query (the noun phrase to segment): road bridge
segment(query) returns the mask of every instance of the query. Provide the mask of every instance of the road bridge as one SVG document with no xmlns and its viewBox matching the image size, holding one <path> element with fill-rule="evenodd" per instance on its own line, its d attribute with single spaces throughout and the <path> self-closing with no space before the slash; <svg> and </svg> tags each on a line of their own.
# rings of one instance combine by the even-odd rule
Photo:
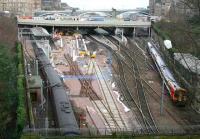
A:
<svg viewBox="0 0 200 139">
<path fill-rule="evenodd" d="M 151 22 L 145 21 L 125 21 L 117 19 L 110 19 L 103 21 L 87 21 L 69 20 L 47 20 L 39 19 L 41 20 L 27 19 L 20 19 L 19 17 L 17 21 L 19 29 L 20 28 L 23 28 L 29 26 L 30 28 L 30 26 L 34 27 L 38 26 L 47 27 L 52 27 L 52 30 L 54 30 L 54 27 L 70 27 L 81 28 L 85 27 L 86 28 L 90 27 L 97 28 L 128 28 L 133 29 L 133 34 L 135 37 L 135 29 L 138 28 L 148 28 L 149 32 L 149 36 L 151 33 Z"/>
<path fill-rule="evenodd" d="M 44 26 L 61 27 L 108 27 L 125 28 L 129 28 L 142 27 L 146 28 L 151 27 L 151 22 L 133 21 L 124 21 L 115 19 L 111 20 L 99 21 L 82 21 L 64 20 L 60 21 L 52 20 L 43 20 L 25 19 L 18 19 L 17 23 L 19 24 L 17 25 L 23 25 L 40 26 Z"/>
</svg>

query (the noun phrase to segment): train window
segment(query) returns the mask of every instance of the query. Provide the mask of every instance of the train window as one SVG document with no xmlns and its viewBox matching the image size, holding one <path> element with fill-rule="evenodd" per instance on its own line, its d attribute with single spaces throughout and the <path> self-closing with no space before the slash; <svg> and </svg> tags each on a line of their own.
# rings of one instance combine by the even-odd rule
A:
<svg viewBox="0 0 200 139">
<path fill-rule="evenodd" d="M 65 113 L 70 113 L 72 111 L 70 109 L 66 109 Z"/>
<path fill-rule="evenodd" d="M 71 112 L 70 105 L 68 102 L 62 101 L 60 103 L 61 112 L 62 111 L 66 113 L 70 113 Z"/>
<path fill-rule="evenodd" d="M 64 104 L 66 102 L 62 101 L 61 100 L 60 104 Z"/>
</svg>

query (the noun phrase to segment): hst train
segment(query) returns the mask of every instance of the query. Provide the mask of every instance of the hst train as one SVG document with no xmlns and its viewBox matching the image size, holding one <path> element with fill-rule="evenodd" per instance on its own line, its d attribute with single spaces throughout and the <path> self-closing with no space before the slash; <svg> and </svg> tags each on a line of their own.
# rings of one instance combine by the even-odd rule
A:
<svg viewBox="0 0 200 139">
<path fill-rule="evenodd" d="M 187 99 L 187 93 L 188 93 L 186 89 L 182 88 L 179 84 L 175 79 L 173 75 L 169 69 L 166 65 L 160 54 L 159 54 L 157 49 L 153 43 L 148 42 L 147 46 L 147 50 L 151 56 L 161 76 L 164 80 L 165 85 L 173 102 L 177 105 L 185 106 Z"/>
</svg>

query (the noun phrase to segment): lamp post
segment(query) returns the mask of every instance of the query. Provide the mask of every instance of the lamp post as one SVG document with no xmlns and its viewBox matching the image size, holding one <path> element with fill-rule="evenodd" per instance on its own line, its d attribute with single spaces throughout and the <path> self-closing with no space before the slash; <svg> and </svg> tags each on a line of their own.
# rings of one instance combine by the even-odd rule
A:
<svg viewBox="0 0 200 139">
<path fill-rule="evenodd" d="M 164 103 L 164 79 L 162 75 L 162 87 L 161 100 L 160 113 L 161 117 L 163 115 L 163 111 Z"/>
<path fill-rule="evenodd" d="M 162 80 L 162 88 L 161 101 L 160 111 L 160 115 L 163 115 L 164 101 L 164 87 L 165 83 L 164 85 L 164 79 L 163 75 L 161 76 Z M 172 47 L 171 41 L 169 40 L 164 40 L 164 44 L 167 49 L 171 49 Z"/>
</svg>

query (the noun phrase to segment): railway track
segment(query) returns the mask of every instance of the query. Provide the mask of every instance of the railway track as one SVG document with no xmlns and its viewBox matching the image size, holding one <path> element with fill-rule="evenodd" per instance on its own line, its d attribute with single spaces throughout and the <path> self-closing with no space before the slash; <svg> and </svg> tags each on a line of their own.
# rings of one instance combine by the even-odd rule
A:
<svg viewBox="0 0 200 139">
<path fill-rule="evenodd" d="M 91 84 L 92 83 L 86 80 L 80 79 L 79 80 L 81 84 L 82 88 L 81 91 L 84 87 L 84 90 L 82 91 L 87 91 L 87 93 L 84 93 L 88 95 L 92 101 L 92 103 L 95 108 L 105 121 L 106 131 L 111 134 L 113 132 L 122 130 L 122 128 L 125 129 L 127 128 L 125 126 L 123 120 L 120 115 L 119 113 L 113 112 L 113 105 L 110 109 L 108 101 L 106 104 L 101 98 L 99 98 L 92 88 Z M 65 59 L 67 60 L 75 75 L 83 75 L 79 69 L 77 64 L 74 62 L 72 60 L 70 56 L 65 54 Z M 111 101 L 111 99 L 108 100 Z M 107 95 L 106 98 L 108 95 L 107 93 Z M 112 101 L 114 101 L 113 99 Z M 118 114 L 118 118 L 117 116 Z"/>
<path fill-rule="evenodd" d="M 90 81 L 83 78 L 79 78 L 80 76 L 83 77 L 83 73 L 80 71 L 77 63 L 72 61 L 71 57 L 69 55 L 65 54 L 64 56 L 67 61 L 70 65 L 70 67 L 75 75 L 77 76 L 80 82 L 81 86 L 81 93 L 80 91 L 81 96 L 85 96 L 89 97 L 93 100 L 99 100 L 101 99 L 96 93 L 92 87 L 91 83 Z"/>
<path fill-rule="evenodd" d="M 123 68 L 124 68 L 123 64 L 125 64 L 128 68 L 128 69 L 131 73 L 131 66 L 127 64 L 131 61 L 129 60 L 125 61 L 124 58 L 125 60 L 128 56 L 129 58 L 132 56 L 137 57 L 137 60 L 134 60 L 137 62 L 144 63 L 144 60 L 146 64 L 145 67 L 148 71 L 150 69 L 156 71 L 156 68 L 150 63 L 152 63 L 151 59 L 148 58 L 146 53 L 146 49 L 144 46 L 145 39 L 139 40 L 130 40 L 130 38 L 128 38 L 128 40 L 129 44 L 131 43 L 132 45 L 128 45 L 127 48 L 133 52 L 131 53 L 135 53 L 132 51 L 134 51 L 139 54 L 135 56 L 136 55 L 119 55 L 115 58 L 118 62 L 118 69 L 122 69 L 122 71 L 118 71 L 120 75 L 120 79 L 121 78 L 124 80 L 119 79 L 118 83 L 116 84 L 121 88 L 119 89 L 124 91 L 121 91 L 127 94 L 123 96 L 126 101 L 126 102 L 129 107 L 131 106 L 135 107 L 131 110 L 135 111 L 135 108 L 140 109 L 139 111 L 143 112 L 142 111 L 139 106 L 137 102 L 134 100 L 131 101 L 133 102 L 130 102 L 131 98 L 135 99 L 134 96 L 130 95 L 130 89 L 127 84 L 127 81 L 123 74 L 124 73 Z M 152 132 L 156 133 L 160 132 L 164 134 L 171 134 L 169 133 L 175 134 L 173 133 L 179 134 L 196 133 L 200 130 L 196 129 L 196 126 L 192 127 L 193 126 L 184 126 L 185 125 L 190 125 L 190 124 L 187 119 L 182 118 L 180 119 L 179 119 L 173 114 L 178 112 L 174 110 L 172 110 L 172 111 L 167 108 L 165 108 L 166 111 L 169 116 L 177 123 L 181 126 L 183 126 L 183 129 L 184 130 L 180 130 L 176 128 L 170 128 L 169 126 L 168 130 L 164 131 L 166 130 L 159 131 L 156 125 Z M 146 94 L 151 95 L 159 104 L 158 100 L 160 100 L 161 99 L 157 97 L 159 96 L 157 93 L 144 79 L 140 79 L 144 92 L 146 92 Z M 119 57 L 121 57 L 122 62 L 122 66 L 119 66 Z M 142 55 L 146 56 L 147 58 L 145 61 L 144 58 L 141 58 L 141 53 L 142 51 Z M 114 51 L 108 47 L 109 50 L 114 52 L 113 53 L 113 54 L 117 52 L 115 51 Z M 108 39 L 112 42 L 115 43 L 112 39 Z M 140 118 L 137 118 L 137 121 L 141 121 Z M 146 125 L 148 126 L 150 123 L 147 122 Z M 132 47 L 130 46 L 136 45 L 138 46 Z M 144 132 L 148 131 L 144 129 L 143 129 Z M 139 46 L 136 44 L 140 44 L 140 46 Z M 143 47 L 139 47 L 142 45 L 143 45 Z M 145 117 L 142 118 L 145 119 Z M 190 132 L 193 131 L 195 132 Z"/>
<path fill-rule="evenodd" d="M 123 61 L 127 67 L 129 67 L 130 72 L 134 75 L 135 79 L 136 86 L 137 90 L 138 100 L 138 105 L 141 110 L 143 115 L 144 123 L 146 131 L 150 132 L 152 131 L 154 133 L 158 132 L 158 130 L 149 108 L 148 103 L 146 99 L 145 92 L 143 87 L 143 83 L 142 83 L 140 75 L 141 75 L 140 70 L 137 63 L 139 62 L 134 59 L 138 59 L 138 55 L 135 54 L 136 51 L 132 51 L 131 49 L 127 49 L 125 46 L 121 45 L 121 54 L 126 58 Z M 110 37 L 106 37 L 115 44 L 117 45 L 117 41 L 114 38 Z M 130 42 L 128 39 L 128 43 L 129 47 L 133 47 Z M 144 61 L 142 60 L 143 61 L 138 61 L 141 63 Z M 128 60 L 128 64 L 127 62 Z M 123 70 L 122 72 L 124 72 Z"/>
<path fill-rule="evenodd" d="M 95 72 L 102 90 L 101 92 L 103 93 L 105 101 L 106 101 L 107 106 L 111 112 L 113 116 L 114 119 L 116 120 L 117 124 L 120 128 L 120 130 L 125 131 L 127 131 L 128 130 L 126 124 L 125 124 L 120 112 L 114 99 L 112 93 L 112 91 L 105 78 L 99 66 L 95 63 L 93 63 L 94 65 Z"/>
<path fill-rule="evenodd" d="M 176 131 L 177 134 L 182 134 L 193 133 L 193 131 L 195 131 L 194 134 L 197 131 L 199 131 L 199 129 L 196 129 L 191 126 L 190 127 L 191 123 L 188 122 L 187 119 L 185 119 L 179 116 L 178 117 L 176 116 L 180 114 L 178 113 L 176 109 L 175 111 L 174 108 L 170 105 L 169 105 L 167 101 L 164 100 L 164 104 L 168 106 L 164 107 L 165 112 L 178 124 L 182 127 L 183 130 Z M 145 85 L 145 89 L 147 90 L 148 95 L 152 97 L 158 104 L 160 104 L 160 100 L 161 96 L 157 93 L 157 91 L 152 88 L 149 84 L 148 82 L 147 82 L 143 79 L 142 79 Z M 171 132 L 169 130 L 169 132 L 165 131 L 167 133 Z M 172 129 L 173 131 L 173 128 Z"/>
<path fill-rule="evenodd" d="M 138 58 L 136 59 L 134 59 L 138 65 L 139 69 L 144 72 L 150 70 L 155 70 L 155 69 L 154 65 L 153 65 L 151 60 L 148 55 L 146 50 L 145 43 L 148 39 L 141 38 L 137 39 L 139 38 L 134 38 L 134 41 L 132 38 L 128 37 L 127 36 L 127 41 L 129 42 L 128 44 L 132 43 L 131 44 L 133 45 L 128 45 L 124 46 L 127 47 L 130 51 L 134 52 L 138 52 L 133 55 Z M 114 38 L 110 38 L 114 41 L 117 41 L 113 39 L 116 39 Z"/>
<path fill-rule="evenodd" d="M 146 98 L 144 99 L 145 96 L 138 93 L 139 95 L 139 100 L 142 99 L 142 102 L 137 102 L 130 91 L 130 88 L 128 87 L 126 79 L 124 75 L 123 67 L 122 63 L 123 63 L 130 69 L 128 70 L 132 72 L 131 73 L 134 71 L 134 75 L 135 77 L 135 73 L 134 69 L 130 66 L 129 67 L 128 63 L 124 60 L 121 59 L 126 59 L 128 61 L 125 57 L 122 56 L 118 53 L 117 53 L 107 46 L 106 46 L 115 56 L 118 62 L 118 65 L 122 65 L 118 68 L 121 70 L 120 73 L 121 77 L 119 85 L 121 89 L 122 87 L 124 91 L 123 94 L 125 91 L 127 95 L 124 95 L 124 97 L 127 101 L 127 102 L 131 109 L 133 105 L 135 109 L 132 111 L 136 112 L 136 108 L 138 110 L 137 115 L 138 119 L 136 120 L 140 121 L 141 125 L 143 126 L 143 130 L 142 131 L 146 133 L 154 133 L 158 132 L 158 130 L 153 119 L 148 107 L 147 103 L 146 102 Z M 113 42 L 114 41 L 109 38 L 108 39 Z M 131 60 L 129 59 L 129 62 L 131 62 L 132 58 L 131 59 Z M 132 56 L 127 56 L 130 58 Z M 138 78 L 137 81 L 140 81 Z M 101 44 L 103 43 L 97 42 Z M 94 40 L 93 38 L 90 39 Z M 139 86 L 142 87 L 142 86 L 143 85 Z M 142 119 L 139 118 L 142 117 Z M 136 76 L 135 78 L 137 78 Z M 142 98 L 143 96 L 143 100 Z"/>
<path fill-rule="evenodd" d="M 129 88 L 127 84 L 128 82 L 126 77 L 125 76 L 124 72 L 123 63 L 119 60 L 117 60 L 119 72 L 118 72 L 120 77 L 118 82 L 117 83 L 117 84 L 123 93 L 122 94 L 124 100 L 125 98 L 125 101 L 129 107 L 136 116 L 136 119 L 138 123 L 139 123 L 141 127 L 142 127 L 141 132 L 146 133 L 150 132 L 148 130 L 144 128 L 145 126 L 146 128 L 147 124 L 145 121 L 145 118 L 143 114 L 141 109 L 137 103 L 135 96 L 133 96 L 133 95 L 130 88 Z M 117 73 L 116 69 L 112 66 L 115 72 Z"/>
<path fill-rule="evenodd" d="M 184 125 L 188 125 L 190 124 L 187 120 L 183 118 L 179 119 L 173 114 L 178 112 L 174 110 L 172 110 L 173 108 L 170 109 L 170 110 L 167 108 L 165 108 L 166 111 L 169 116 L 177 123 L 181 126 L 183 126 L 183 130 L 178 130 L 175 128 L 174 130 L 176 130 L 177 134 L 181 134 L 188 133 L 190 131 L 195 130 L 195 129 L 189 126 L 185 127 Z M 145 91 L 147 93 L 150 95 L 155 94 L 158 96 L 157 92 L 143 79 L 141 79 L 142 84 Z M 138 50 L 134 49 L 131 49 L 137 52 L 139 52 L 139 48 L 140 49 L 143 49 L 141 50 L 140 51 L 144 51 L 146 50 L 145 47 L 142 47 L 138 48 L 138 46 L 137 47 Z M 128 41 L 134 45 L 134 44 L 136 45 L 138 44 L 137 43 L 129 38 L 128 37 Z M 137 40 L 136 41 L 140 43 L 141 44 L 142 44 L 146 41 L 145 39 L 141 39 L 141 41 Z M 171 131 L 169 128 L 169 132 L 167 131 L 161 131 L 164 133 L 168 133 L 172 132 L 173 133 L 173 127 Z M 154 68 L 151 69 L 154 69 L 155 72 L 157 70 L 153 67 L 155 66 L 151 66 L 149 63 L 149 65 Z M 133 48 L 135 47 L 130 47 L 129 45 L 129 48 Z M 151 96 L 154 97 L 155 100 L 155 96 Z M 170 107 L 169 105 L 166 107 Z M 160 101 L 160 98 L 159 99 Z"/>
<path fill-rule="evenodd" d="M 182 127 L 182 131 L 181 129 L 178 130 L 174 127 L 176 131 L 177 134 L 186 134 L 194 130 L 196 131 L 196 129 L 191 126 L 187 126 L 192 124 L 190 123 L 184 118 L 181 115 L 179 116 L 178 117 L 176 116 L 180 114 L 178 113 L 176 109 L 175 111 L 174 109 L 168 102 L 164 100 L 166 102 L 164 102 L 167 106 L 168 107 L 164 107 L 164 109 L 169 116 L 179 125 Z M 148 94 L 150 96 L 159 104 L 160 104 L 160 100 L 161 96 L 150 86 L 148 82 L 143 79 L 142 80 L 144 87 L 144 88 Z M 146 51 L 145 44 L 145 42 L 149 41 L 153 41 L 148 39 L 142 38 L 137 38 L 133 40 L 132 39 L 131 41 L 129 37 L 129 42 L 130 40 L 131 42 L 137 44 L 135 45 L 139 44 L 141 44 L 139 45 L 143 47 L 140 47 L 141 51 Z M 172 128 L 168 130 L 170 131 L 169 132 L 167 131 L 162 131 L 162 133 L 168 133 L 173 132 L 173 128 Z M 156 71 L 158 70 L 153 66 L 152 66 L 155 72 Z M 148 59 L 151 64 L 150 60 L 151 61 L 152 60 Z"/>
<path fill-rule="evenodd" d="M 130 38 L 127 38 L 127 39 L 129 43 L 129 44 L 131 43 L 132 45 L 128 45 L 128 47 L 133 53 L 134 51 L 138 53 L 134 53 L 137 54 L 134 56 L 138 58 L 134 60 L 139 64 L 140 64 L 140 67 L 144 67 L 146 69 L 144 69 L 145 71 L 152 70 L 156 70 L 153 64 L 152 63 L 151 59 L 149 58 L 145 45 L 145 41 L 146 43 L 147 39 L 142 39 L 141 37 L 139 42 L 138 39 L 134 39 L 134 40 Z M 131 46 L 135 46 L 136 47 L 131 47 Z M 141 65 L 142 63 L 143 65 L 143 66 Z M 143 64 L 142 62 L 143 60 Z"/>
</svg>

